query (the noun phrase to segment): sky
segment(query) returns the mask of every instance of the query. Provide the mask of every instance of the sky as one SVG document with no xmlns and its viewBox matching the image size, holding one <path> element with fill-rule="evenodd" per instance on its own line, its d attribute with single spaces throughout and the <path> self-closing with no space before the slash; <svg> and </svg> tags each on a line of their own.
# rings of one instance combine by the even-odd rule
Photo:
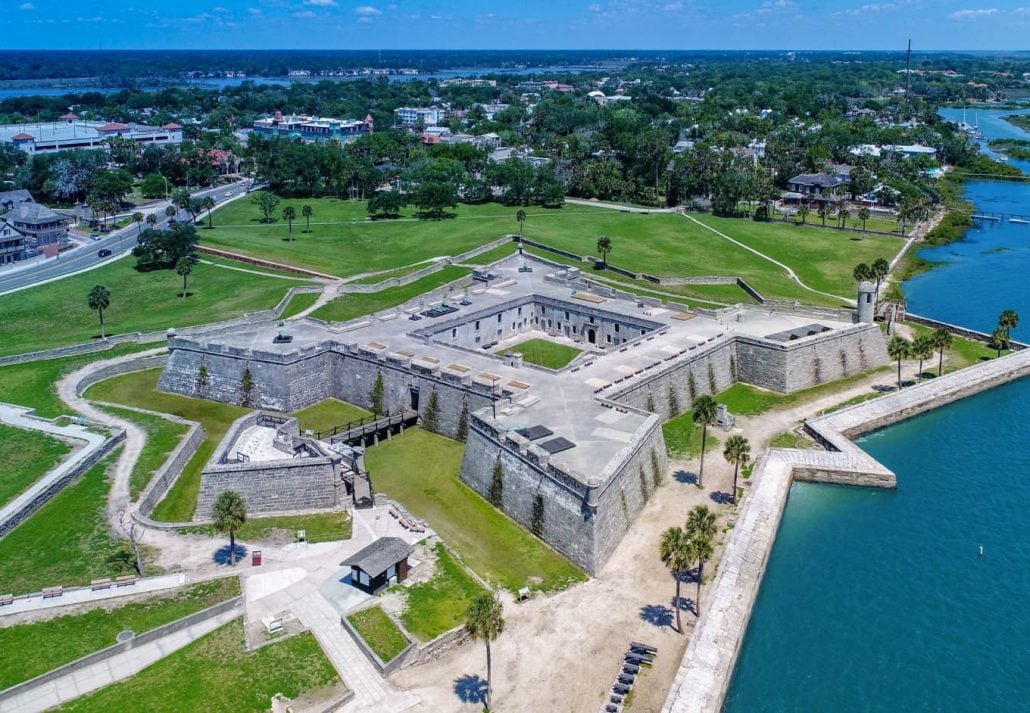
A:
<svg viewBox="0 0 1030 713">
<path fill-rule="evenodd" d="M 461 0 L 85 0 L 0 0 L 5 27 L 3 49 L 635 49 L 901 49 L 911 37 L 914 49 L 1025 50 L 1030 26 L 1030 0 L 883 0 L 876 2 L 849 0 L 512 0 L 506 2 Z"/>
</svg>

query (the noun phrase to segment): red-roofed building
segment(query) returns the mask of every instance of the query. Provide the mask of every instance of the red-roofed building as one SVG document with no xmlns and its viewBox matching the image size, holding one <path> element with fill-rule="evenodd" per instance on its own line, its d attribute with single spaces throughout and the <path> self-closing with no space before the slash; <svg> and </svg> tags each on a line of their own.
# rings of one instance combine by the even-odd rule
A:
<svg viewBox="0 0 1030 713">
<path fill-rule="evenodd" d="M 182 130 L 183 127 L 173 122 L 169 122 L 160 128 L 171 130 Z"/>
<path fill-rule="evenodd" d="M 79 120 L 80 116 L 79 118 L 75 113 L 70 112 L 60 117 L 60 119 L 69 123 Z"/>
<path fill-rule="evenodd" d="M 113 122 L 101 126 L 96 129 L 101 135 L 119 135 L 123 132 L 130 131 L 130 126 L 121 123 Z"/>
<path fill-rule="evenodd" d="M 32 141 L 36 138 L 32 135 L 24 132 L 16 134 L 12 137 L 12 141 L 18 142 L 21 141 Z"/>
</svg>

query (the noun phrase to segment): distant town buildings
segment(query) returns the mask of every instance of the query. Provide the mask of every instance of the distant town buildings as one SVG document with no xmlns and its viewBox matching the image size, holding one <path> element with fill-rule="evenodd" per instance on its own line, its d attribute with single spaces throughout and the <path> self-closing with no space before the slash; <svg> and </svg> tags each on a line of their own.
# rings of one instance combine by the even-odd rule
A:
<svg viewBox="0 0 1030 713">
<path fill-rule="evenodd" d="M 445 117 L 445 111 L 437 107 L 398 107 L 394 112 L 397 124 L 403 126 L 410 127 L 414 127 L 419 124 L 426 126 L 434 126 L 440 123 Z"/>
<path fill-rule="evenodd" d="M 284 115 L 278 110 L 273 116 L 256 120 L 253 125 L 253 133 L 270 137 L 298 138 L 311 142 L 346 141 L 373 131 L 374 123 L 370 114 L 363 121 L 301 115 Z"/>
<path fill-rule="evenodd" d="M 12 191 L 0 192 L 0 264 L 7 264 L 24 259 L 28 256 L 30 249 L 37 249 L 56 254 L 57 246 L 66 238 L 68 231 L 67 225 L 68 219 L 54 212 L 46 206 L 37 203 L 27 190 L 21 189 Z"/>
<path fill-rule="evenodd" d="M 50 153 L 74 149 L 103 149 L 109 147 L 109 139 L 127 139 L 143 146 L 152 145 L 177 144 L 182 142 L 182 126 L 172 123 L 157 127 L 134 123 L 126 124 L 114 122 L 90 121 L 83 120 L 70 112 L 55 122 L 41 122 L 30 124 L 18 124 L 0 125 L 0 143 L 9 143 L 29 154 Z"/>
</svg>

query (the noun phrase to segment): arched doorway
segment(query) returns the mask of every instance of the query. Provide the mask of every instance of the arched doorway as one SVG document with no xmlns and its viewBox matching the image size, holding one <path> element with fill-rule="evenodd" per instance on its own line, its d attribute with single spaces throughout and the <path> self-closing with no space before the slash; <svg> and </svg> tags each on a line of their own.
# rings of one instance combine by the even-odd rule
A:
<svg viewBox="0 0 1030 713">
<path fill-rule="evenodd" d="M 589 344 L 596 344 L 596 330 L 590 327 L 587 331 L 587 336 Z"/>
</svg>

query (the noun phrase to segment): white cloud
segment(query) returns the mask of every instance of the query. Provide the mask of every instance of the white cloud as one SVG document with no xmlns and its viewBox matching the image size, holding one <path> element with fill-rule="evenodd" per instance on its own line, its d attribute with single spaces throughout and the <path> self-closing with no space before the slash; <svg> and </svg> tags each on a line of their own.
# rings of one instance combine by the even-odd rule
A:
<svg viewBox="0 0 1030 713">
<path fill-rule="evenodd" d="M 298 11 L 294 13 L 294 16 L 300 18 L 312 18 L 317 16 L 315 12 L 308 10 L 303 11 Z"/>
<path fill-rule="evenodd" d="M 219 13 L 228 13 L 231 11 L 230 10 L 222 6 L 214 6 L 216 7 L 212 8 L 212 12 Z"/>
<path fill-rule="evenodd" d="M 331 7 L 335 7 L 337 4 L 336 0 L 304 0 L 303 4 L 306 6 Z"/>
<path fill-rule="evenodd" d="M 597 13 L 601 12 L 601 6 L 596 3 L 589 5 L 588 9 L 590 12 Z"/>
<path fill-rule="evenodd" d="M 35 9 L 33 3 L 29 2 L 25 2 L 21 4 L 20 3 L 19 8 L 21 10 L 31 10 Z"/>
<path fill-rule="evenodd" d="M 367 18 L 383 14 L 381 10 L 373 6 L 363 5 L 365 6 L 359 6 L 354 9 L 354 12 L 359 15 Z"/>
<path fill-rule="evenodd" d="M 998 12 L 998 8 L 990 8 L 988 9 L 966 9 L 957 11 L 950 14 L 949 17 L 954 20 L 972 20 L 979 19 L 996 15 Z"/>
<path fill-rule="evenodd" d="M 259 8 L 255 7 L 248 7 L 247 12 L 252 15 L 261 15 L 263 11 Z"/>
</svg>

